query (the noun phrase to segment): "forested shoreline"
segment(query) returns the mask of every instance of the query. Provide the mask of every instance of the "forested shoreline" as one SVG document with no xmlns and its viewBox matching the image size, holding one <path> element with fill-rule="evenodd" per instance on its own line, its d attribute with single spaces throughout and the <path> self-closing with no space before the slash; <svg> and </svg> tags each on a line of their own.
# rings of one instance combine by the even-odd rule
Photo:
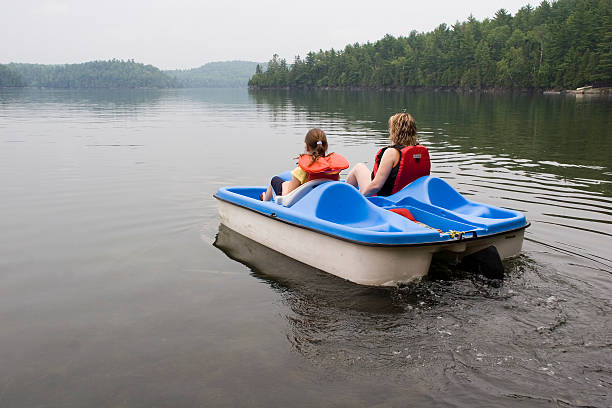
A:
<svg viewBox="0 0 612 408">
<path fill-rule="evenodd" d="M 442 24 L 433 31 L 426 33 L 411 32 L 407 37 L 395 37 L 388 35 L 374 43 L 348 45 L 342 50 L 311 52 L 303 59 L 297 56 L 292 64 L 275 54 L 269 62 L 265 72 L 259 65 L 249 83 L 250 88 L 453 88 L 479 90 L 486 89 L 556 90 L 571 89 L 585 85 L 612 86 L 612 0 L 559 0 L 554 2 L 543 1 L 536 9 L 528 5 L 522 8 L 513 16 L 503 9 L 499 10 L 493 18 L 479 21 L 470 16 L 467 21 L 457 23 L 451 27 Z"/>
<path fill-rule="evenodd" d="M 25 86 L 23 79 L 20 74 L 11 70 L 5 65 L 0 65 L 0 87 L 21 87 Z"/>
<path fill-rule="evenodd" d="M 109 61 L 95 61 L 77 64 L 47 65 L 39 64 L 11 63 L 4 65 L 0 65 L 0 87 L 15 87 L 24 86 L 67 89 L 76 88 L 170 88 L 179 86 L 177 81 L 154 66 L 137 63 L 132 60 L 111 60 Z"/>
</svg>

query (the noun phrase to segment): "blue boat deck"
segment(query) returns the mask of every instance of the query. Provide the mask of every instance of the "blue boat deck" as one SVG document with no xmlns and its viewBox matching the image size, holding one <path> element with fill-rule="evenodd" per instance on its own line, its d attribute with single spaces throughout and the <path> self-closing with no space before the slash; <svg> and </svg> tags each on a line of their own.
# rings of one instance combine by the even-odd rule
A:
<svg viewBox="0 0 612 408">
<path fill-rule="evenodd" d="M 272 201 L 263 202 L 258 199 L 265 187 L 229 187 L 220 189 L 215 197 L 288 223 L 330 235 L 364 244 L 405 245 L 443 243 L 459 238 L 480 238 L 526 227 L 527 223 L 524 215 L 518 212 L 469 201 L 441 179 L 426 175 L 392 196 L 384 197 L 364 197 L 354 187 L 343 182 L 328 182 L 318 185 L 287 208 Z M 418 222 L 414 222 L 389 210 L 406 208 Z"/>
</svg>

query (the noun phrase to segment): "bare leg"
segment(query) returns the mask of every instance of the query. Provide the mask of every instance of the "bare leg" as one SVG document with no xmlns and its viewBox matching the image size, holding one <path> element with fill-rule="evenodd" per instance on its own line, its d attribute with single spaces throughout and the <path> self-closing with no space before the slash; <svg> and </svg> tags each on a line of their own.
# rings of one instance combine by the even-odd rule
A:
<svg viewBox="0 0 612 408">
<path fill-rule="evenodd" d="M 283 182 L 282 185 L 282 194 L 283 196 L 288 194 L 297 188 L 300 187 L 301 183 L 299 180 L 294 177 L 291 180 Z"/>
<path fill-rule="evenodd" d="M 269 185 L 266 191 L 263 195 L 263 201 L 267 201 L 271 200 L 271 199 L 273 195 L 272 187 Z"/>
<path fill-rule="evenodd" d="M 371 172 L 364 163 L 358 163 L 351 170 L 346 178 L 346 182 L 361 190 L 371 182 Z"/>
</svg>

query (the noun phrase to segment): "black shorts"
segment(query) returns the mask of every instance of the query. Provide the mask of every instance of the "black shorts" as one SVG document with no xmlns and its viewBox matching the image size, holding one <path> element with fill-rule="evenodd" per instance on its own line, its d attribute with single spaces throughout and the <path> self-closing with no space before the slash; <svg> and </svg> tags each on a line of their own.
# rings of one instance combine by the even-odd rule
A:
<svg viewBox="0 0 612 408">
<path fill-rule="evenodd" d="M 271 179 L 270 184 L 276 195 L 282 195 L 282 183 L 286 180 L 284 180 L 278 176 L 275 176 Z"/>
</svg>

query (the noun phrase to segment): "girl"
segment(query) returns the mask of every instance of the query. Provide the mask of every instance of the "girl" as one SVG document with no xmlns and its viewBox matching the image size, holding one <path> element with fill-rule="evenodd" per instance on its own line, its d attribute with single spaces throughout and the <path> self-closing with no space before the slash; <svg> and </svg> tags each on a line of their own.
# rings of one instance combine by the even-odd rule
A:
<svg viewBox="0 0 612 408">
<path fill-rule="evenodd" d="M 373 195 L 388 196 L 398 191 L 418 178 L 430 174 L 430 162 L 428 149 L 418 143 L 416 124 L 413 117 L 407 113 L 397 113 L 389 118 L 389 132 L 392 145 L 379 150 L 375 158 L 374 169 L 371 173 L 365 164 L 359 163 L 349 172 L 346 181 L 357 188 L 364 196 Z"/>
<path fill-rule="evenodd" d="M 260 199 L 264 201 L 268 201 L 273 197 L 273 193 L 277 195 L 286 195 L 308 181 L 316 179 L 323 178 L 334 180 L 339 180 L 339 174 L 341 170 L 348 168 L 348 161 L 342 156 L 336 153 L 326 154 L 328 146 L 326 135 L 321 129 L 315 128 L 308 131 L 305 137 L 305 149 L 307 153 L 299 156 L 298 165 L 291 173 L 292 178 L 287 181 L 278 176 L 273 177 L 266 191 L 260 195 Z"/>
</svg>

